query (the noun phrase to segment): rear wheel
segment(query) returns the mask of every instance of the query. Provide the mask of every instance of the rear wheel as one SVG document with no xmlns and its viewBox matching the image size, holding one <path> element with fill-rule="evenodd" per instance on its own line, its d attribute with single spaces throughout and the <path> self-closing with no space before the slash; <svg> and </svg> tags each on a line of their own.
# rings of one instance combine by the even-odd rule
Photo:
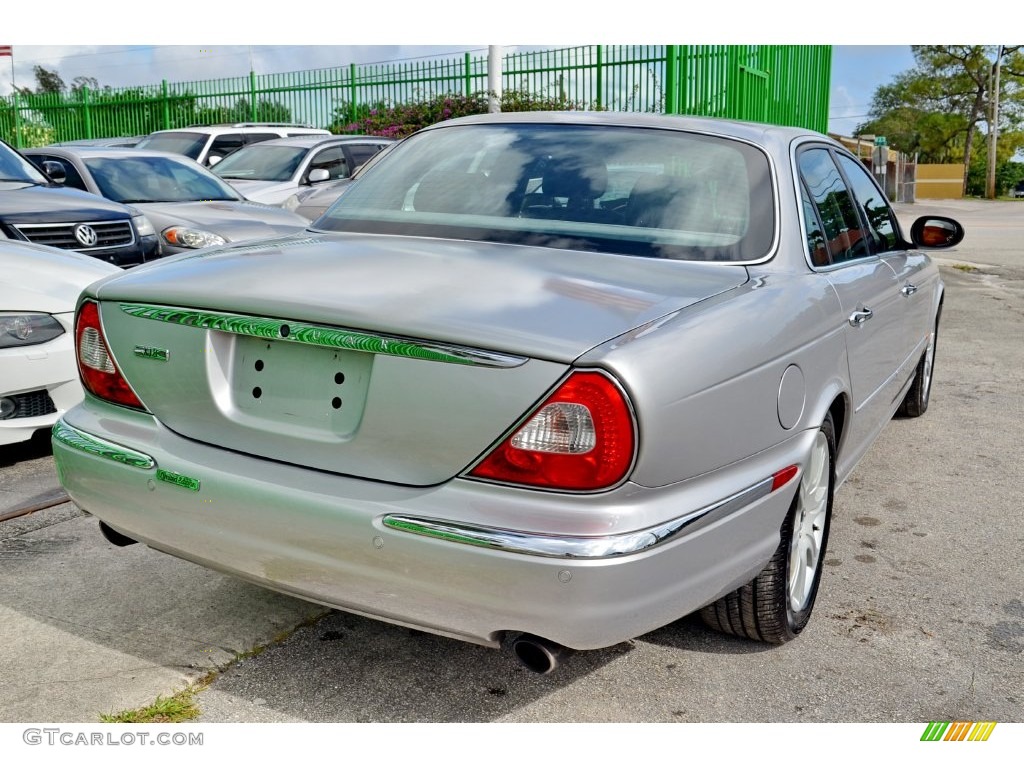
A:
<svg viewBox="0 0 1024 768">
<path fill-rule="evenodd" d="M 808 623 L 820 582 L 823 557 L 827 543 L 832 506 L 834 479 L 835 434 L 831 416 L 827 416 L 814 441 L 793 502 L 781 529 L 779 545 L 770 561 L 752 581 L 701 610 L 701 617 L 707 625 L 719 631 L 771 643 L 783 643 L 796 637 Z"/>
<path fill-rule="evenodd" d="M 928 339 L 926 348 L 916 369 L 913 382 L 898 410 L 900 416 L 915 417 L 923 415 L 928 407 L 932 382 L 939 321 L 939 314 L 937 313 L 933 327 Z"/>
</svg>

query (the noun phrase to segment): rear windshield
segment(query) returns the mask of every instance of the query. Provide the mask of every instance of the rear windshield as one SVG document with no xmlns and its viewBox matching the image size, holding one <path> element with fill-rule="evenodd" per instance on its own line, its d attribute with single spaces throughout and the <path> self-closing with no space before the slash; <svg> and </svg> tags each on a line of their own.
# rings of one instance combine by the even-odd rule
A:
<svg viewBox="0 0 1024 768">
<path fill-rule="evenodd" d="M 136 147 L 169 152 L 185 155 L 196 161 L 210 136 L 205 134 L 186 132 L 172 132 L 152 134 L 140 140 Z"/>
<path fill-rule="evenodd" d="M 774 209 L 768 159 L 759 149 L 737 141 L 680 131 L 612 126 L 507 124 L 453 126 L 427 131 L 407 139 L 377 163 L 315 225 L 330 231 L 389 233 L 526 244 L 686 260 L 751 261 L 765 257 L 774 239 Z"/>
</svg>

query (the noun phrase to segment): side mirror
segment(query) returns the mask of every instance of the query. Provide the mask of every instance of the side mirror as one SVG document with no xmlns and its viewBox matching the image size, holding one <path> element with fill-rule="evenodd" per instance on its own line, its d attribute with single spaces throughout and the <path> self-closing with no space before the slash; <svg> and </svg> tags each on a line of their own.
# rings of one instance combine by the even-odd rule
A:
<svg viewBox="0 0 1024 768">
<path fill-rule="evenodd" d="M 952 218 L 941 216 L 926 216 L 918 218 L 913 224 L 910 233 L 912 242 L 915 246 L 925 248 L 950 248 L 960 243 L 966 234 L 962 225 Z"/>
<path fill-rule="evenodd" d="M 328 170 L 323 168 L 317 168 L 310 171 L 308 177 L 308 182 L 311 184 L 326 181 L 330 178 L 330 174 Z"/>
<path fill-rule="evenodd" d="M 213 167 L 223 159 L 223 157 L 218 155 L 213 155 L 208 157 L 207 162 L 209 167 Z"/>
<path fill-rule="evenodd" d="M 52 181 L 57 184 L 64 184 L 67 178 L 65 169 L 62 163 L 55 161 L 49 160 L 42 163 L 43 170 Z"/>
</svg>

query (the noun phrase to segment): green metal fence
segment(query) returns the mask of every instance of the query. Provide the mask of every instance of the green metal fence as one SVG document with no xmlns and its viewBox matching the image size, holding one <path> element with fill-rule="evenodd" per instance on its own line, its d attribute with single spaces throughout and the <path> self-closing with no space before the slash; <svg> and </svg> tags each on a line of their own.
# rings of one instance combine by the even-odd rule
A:
<svg viewBox="0 0 1024 768">
<path fill-rule="evenodd" d="M 487 89 L 487 52 L 470 52 L 461 56 L 333 68 L 200 81 L 119 88 L 77 89 L 62 93 L 16 94 L 9 100 L 0 99 L 0 135 L 12 144 L 23 147 L 84 138 L 141 135 L 158 129 L 248 121 L 295 121 L 342 131 L 358 110 L 414 102 L 440 95 L 481 93 Z M 669 46 L 590 46 L 511 53 L 503 57 L 502 88 L 535 97 L 554 98 L 578 108 L 713 116 L 804 127 L 824 132 L 827 128 L 831 58 L 831 46 L 765 46 L 749 45 Z"/>
</svg>

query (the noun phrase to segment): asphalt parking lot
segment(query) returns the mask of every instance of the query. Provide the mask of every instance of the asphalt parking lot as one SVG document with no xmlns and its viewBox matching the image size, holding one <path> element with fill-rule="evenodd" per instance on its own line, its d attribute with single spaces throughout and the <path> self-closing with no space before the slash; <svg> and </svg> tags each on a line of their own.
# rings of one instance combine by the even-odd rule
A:
<svg viewBox="0 0 1024 768">
<path fill-rule="evenodd" d="M 893 421 L 838 494 L 821 592 L 811 624 L 798 640 L 781 647 L 767 647 L 714 634 L 691 617 L 614 648 L 571 655 L 551 676 L 534 676 L 508 654 L 319 608 L 136 546 L 117 550 L 100 537 L 95 522 L 68 502 L 0 523 L 0 722 L 95 722 L 103 715 L 139 707 L 202 680 L 205 687 L 195 695 L 199 722 L 831 722 L 1024 721 L 1024 524 L 1021 446 L 1024 412 L 1024 202 L 922 202 L 898 208 L 904 222 L 928 211 L 952 214 L 966 224 L 967 240 L 940 260 L 947 287 L 931 405 L 925 418 Z M 45 442 L 0 452 L 0 519 L 6 510 L 47 501 L 58 487 Z"/>
</svg>

